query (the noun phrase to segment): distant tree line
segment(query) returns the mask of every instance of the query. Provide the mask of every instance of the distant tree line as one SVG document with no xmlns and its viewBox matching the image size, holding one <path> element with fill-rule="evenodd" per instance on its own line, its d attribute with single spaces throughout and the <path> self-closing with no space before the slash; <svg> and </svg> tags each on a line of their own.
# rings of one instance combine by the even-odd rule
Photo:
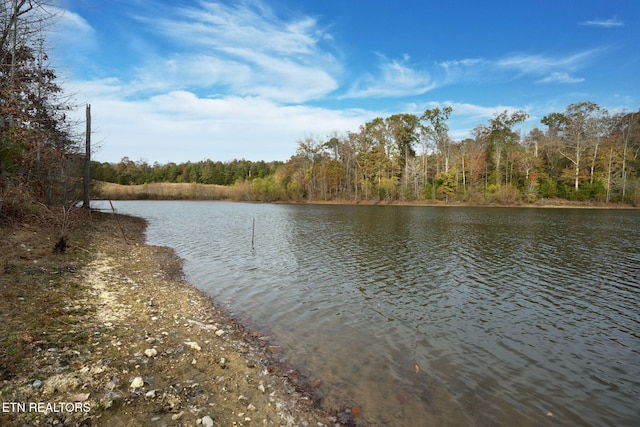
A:
<svg viewBox="0 0 640 427">
<path fill-rule="evenodd" d="M 73 124 L 68 120 L 67 112 L 71 109 L 67 98 L 56 81 L 57 77 L 53 69 L 49 67 L 45 40 L 46 32 L 54 19 L 45 1 L 31 0 L 16 0 L 0 2 L 0 221 L 26 214 L 47 205 L 65 205 L 73 202 L 79 195 L 82 157 L 78 155 L 77 139 L 73 135 Z"/>
<path fill-rule="evenodd" d="M 91 176 L 93 180 L 129 185 L 137 185 L 162 182 L 173 183 L 189 183 L 212 184 L 228 186 L 243 181 L 257 178 L 261 179 L 275 174 L 276 169 L 285 163 L 276 161 L 272 162 L 259 161 L 255 162 L 243 159 L 226 162 L 208 160 L 196 162 L 176 163 L 170 162 L 162 165 L 156 162 L 151 165 L 142 160 L 134 162 L 125 156 L 119 163 L 97 162 L 91 162 Z"/>
<path fill-rule="evenodd" d="M 234 198 L 265 201 L 338 200 L 384 202 L 433 200 L 479 203 L 532 203 L 540 199 L 558 198 L 570 200 L 640 204 L 640 112 L 611 113 L 591 101 L 569 105 L 564 112 L 552 112 L 541 120 L 542 129 L 537 127 L 525 133 L 517 129 L 529 116 L 523 111 L 505 111 L 495 114 L 487 123 L 476 126 L 471 132 L 472 137 L 457 142 L 450 137 L 447 122 L 452 111 L 451 107 L 428 109 L 421 115 L 399 114 L 374 119 L 360 126 L 358 131 L 324 138 L 308 137 L 298 141 L 297 152 L 286 162 L 252 162 L 243 160 L 224 163 L 210 161 L 150 166 L 144 162 L 133 162 L 126 158 L 117 164 L 95 164 L 94 179 L 125 184 L 141 184 L 147 182 L 188 182 L 234 186 Z"/>
</svg>

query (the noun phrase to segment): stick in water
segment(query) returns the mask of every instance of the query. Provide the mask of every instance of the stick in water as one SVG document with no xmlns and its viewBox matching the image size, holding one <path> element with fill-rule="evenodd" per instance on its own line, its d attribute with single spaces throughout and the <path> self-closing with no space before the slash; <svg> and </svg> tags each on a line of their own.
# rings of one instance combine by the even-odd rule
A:
<svg viewBox="0 0 640 427">
<path fill-rule="evenodd" d="M 255 218 L 253 218 L 252 233 L 252 250 L 255 250 Z"/>
<path fill-rule="evenodd" d="M 124 229 L 123 228 L 119 220 L 117 212 L 114 207 L 110 199 L 109 202 L 113 212 L 116 219 L 116 221 L 121 231 L 124 241 L 128 244 Z"/>
</svg>

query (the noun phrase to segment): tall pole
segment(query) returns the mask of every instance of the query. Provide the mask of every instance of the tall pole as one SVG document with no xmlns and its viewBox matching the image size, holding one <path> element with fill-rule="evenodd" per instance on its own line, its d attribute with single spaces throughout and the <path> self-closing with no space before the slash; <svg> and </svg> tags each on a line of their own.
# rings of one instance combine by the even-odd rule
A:
<svg viewBox="0 0 640 427">
<path fill-rule="evenodd" d="M 86 104 L 86 135 L 85 152 L 84 183 L 83 206 L 84 208 L 89 209 L 90 207 L 90 173 L 91 151 L 91 117 L 90 104 Z"/>
</svg>

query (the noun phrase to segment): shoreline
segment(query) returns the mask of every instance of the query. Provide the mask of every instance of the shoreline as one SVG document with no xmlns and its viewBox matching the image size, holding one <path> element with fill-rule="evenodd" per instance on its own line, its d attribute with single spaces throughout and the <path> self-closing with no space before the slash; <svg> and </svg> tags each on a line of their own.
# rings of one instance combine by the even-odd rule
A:
<svg viewBox="0 0 640 427">
<path fill-rule="evenodd" d="M 564 208 L 587 209 L 621 209 L 640 210 L 640 206 L 622 203 L 606 203 L 595 201 L 574 201 L 559 198 L 547 199 L 539 199 L 531 203 L 519 200 L 509 203 L 454 201 L 435 200 L 431 199 L 427 200 L 403 201 L 368 200 L 364 199 L 358 200 L 335 199 L 329 200 L 316 199 L 310 200 L 253 200 L 240 195 L 234 195 L 231 187 L 226 187 L 215 185 L 187 183 L 156 183 L 136 185 L 124 185 L 102 182 L 97 185 L 93 200 L 130 200 L 219 201 L 257 203 L 290 204 L 338 205 L 373 206 L 405 206 L 428 207 L 493 207 L 516 208 Z"/>
<path fill-rule="evenodd" d="M 2 402 L 0 425 L 60 424 L 73 426 L 150 425 L 275 425 L 355 425 L 355 421 L 336 409 L 332 415 L 320 407 L 313 388 L 320 380 L 307 379 L 299 372 L 279 364 L 270 353 L 268 338 L 255 331 L 250 331 L 220 308 L 213 299 L 183 279 L 181 261 L 170 248 L 145 245 L 146 222 L 140 218 L 92 211 L 91 218 L 78 218 L 68 235 L 69 248 L 62 254 L 52 254 L 57 228 L 48 224 L 3 226 L 3 232 L 8 238 L 1 243 L 3 276 L 0 284 L 3 348 L 8 349 L 0 355 Z M 72 411 L 20 411 L 32 403 L 69 404 Z"/>
</svg>

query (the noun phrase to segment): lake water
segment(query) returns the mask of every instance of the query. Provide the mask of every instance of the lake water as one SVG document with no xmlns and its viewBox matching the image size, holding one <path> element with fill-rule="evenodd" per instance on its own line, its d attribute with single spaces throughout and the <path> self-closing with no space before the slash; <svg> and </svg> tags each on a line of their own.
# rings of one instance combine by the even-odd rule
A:
<svg viewBox="0 0 640 427">
<path fill-rule="evenodd" d="M 355 420 L 369 426 L 540 425 L 640 425 L 640 211 L 621 210 L 295 205 L 212 202 L 115 201 L 118 212 L 139 215 L 149 220 L 148 242 L 171 247 L 184 259 L 187 278 L 195 286 L 214 296 L 217 302 L 249 326 L 266 332 L 288 364 L 321 381 L 317 392 L 324 394 L 323 407 L 336 409 L 359 405 L 363 412 Z M 252 250 L 252 225 L 255 218 L 254 246 Z"/>
</svg>

